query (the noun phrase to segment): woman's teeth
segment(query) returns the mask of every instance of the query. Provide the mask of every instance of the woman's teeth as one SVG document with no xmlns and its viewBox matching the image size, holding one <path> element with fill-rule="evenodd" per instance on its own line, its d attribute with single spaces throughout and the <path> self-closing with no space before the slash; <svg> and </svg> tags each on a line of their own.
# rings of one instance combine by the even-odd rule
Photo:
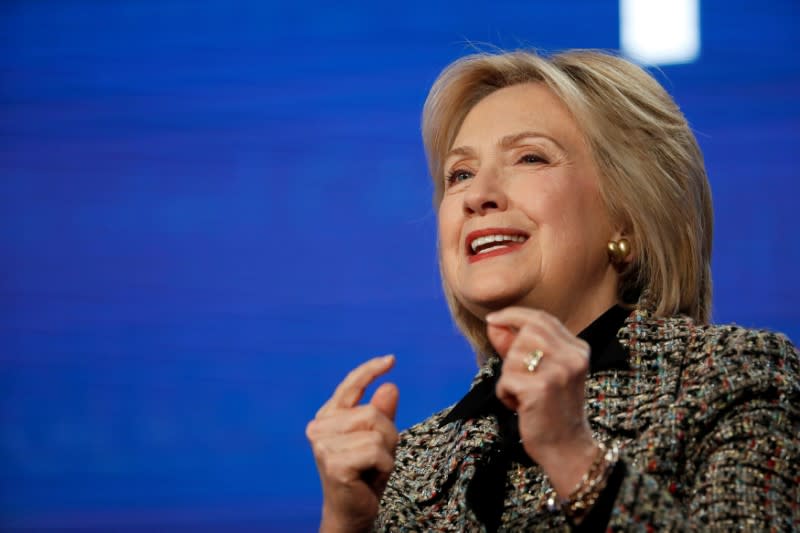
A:
<svg viewBox="0 0 800 533">
<path fill-rule="evenodd" d="M 521 243 L 527 239 L 521 235 L 501 235 L 490 235 L 479 237 L 472 241 L 471 248 L 474 254 L 482 254 L 508 245 L 508 243 Z"/>
</svg>

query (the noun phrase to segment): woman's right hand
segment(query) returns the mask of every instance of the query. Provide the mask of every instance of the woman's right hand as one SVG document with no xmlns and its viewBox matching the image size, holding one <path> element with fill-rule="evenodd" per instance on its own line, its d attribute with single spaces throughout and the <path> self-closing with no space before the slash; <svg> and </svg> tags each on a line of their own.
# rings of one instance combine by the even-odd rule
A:
<svg viewBox="0 0 800 533">
<path fill-rule="evenodd" d="M 394 451 L 398 441 L 398 434 L 394 424 L 399 392 L 394 384 L 386 383 L 378 387 L 367 405 L 358 405 L 369 384 L 394 366 L 394 356 L 390 355 L 371 359 L 352 370 L 339 385 L 332 396 L 320 409 L 313 420 L 307 425 L 306 434 L 312 446 L 323 488 L 323 505 L 321 531 L 370 531 L 377 515 L 380 499 L 394 465 Z"/>
</svg>

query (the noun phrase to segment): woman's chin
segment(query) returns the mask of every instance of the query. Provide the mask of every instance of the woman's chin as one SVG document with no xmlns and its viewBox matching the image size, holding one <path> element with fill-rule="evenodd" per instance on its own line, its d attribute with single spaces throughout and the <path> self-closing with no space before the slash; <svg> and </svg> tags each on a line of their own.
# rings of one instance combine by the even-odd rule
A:
<svg viewBox="0 0 800 533">
<path fill-rule="evenodd" d="M 490 312 L 499 310 L 517 304 L 522 301 L 525 295 L 517 291 L 501 290 L 503 291 L 484 291 L 460 295 L 459 301 L 474 315 L 481 317 Z"/>
</svg>

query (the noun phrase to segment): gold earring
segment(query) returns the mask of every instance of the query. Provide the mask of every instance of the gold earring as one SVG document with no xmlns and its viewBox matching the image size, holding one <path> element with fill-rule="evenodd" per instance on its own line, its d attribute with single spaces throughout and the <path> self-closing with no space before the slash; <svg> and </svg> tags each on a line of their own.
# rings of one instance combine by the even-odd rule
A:
<svg viewBox="0 0 800 533">
<path fill-rule="evenodd" d="M 609 241 L 607 245 L 607 250 L 612 264 L 618 265 L 622 265 L 630 252 L 630 244 L 628 240 L 623 238 L 618 241 Z"/>
</svg>

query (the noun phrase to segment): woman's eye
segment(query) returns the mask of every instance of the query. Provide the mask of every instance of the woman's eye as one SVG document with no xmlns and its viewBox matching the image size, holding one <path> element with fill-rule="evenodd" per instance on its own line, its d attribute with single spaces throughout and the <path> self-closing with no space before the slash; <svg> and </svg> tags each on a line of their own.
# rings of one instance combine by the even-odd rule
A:
<svg viewBox="0 0 800 533">
<path fill-rule="evenodd" d="M 525 154 L 520 158 L 518 162 L 527 164 L 542 163 L 546 163 L 546 161 L 541 157 L 535 154 Z"/>
<path fill-rule="evenodd" d="M 472 177 L 472 172 L 465 170 L 461 169 L 457 169 L 452 171 L 447 175 L 446 180 L 446 184 L 450 185 L 464 181 Z"/>
</svg>

